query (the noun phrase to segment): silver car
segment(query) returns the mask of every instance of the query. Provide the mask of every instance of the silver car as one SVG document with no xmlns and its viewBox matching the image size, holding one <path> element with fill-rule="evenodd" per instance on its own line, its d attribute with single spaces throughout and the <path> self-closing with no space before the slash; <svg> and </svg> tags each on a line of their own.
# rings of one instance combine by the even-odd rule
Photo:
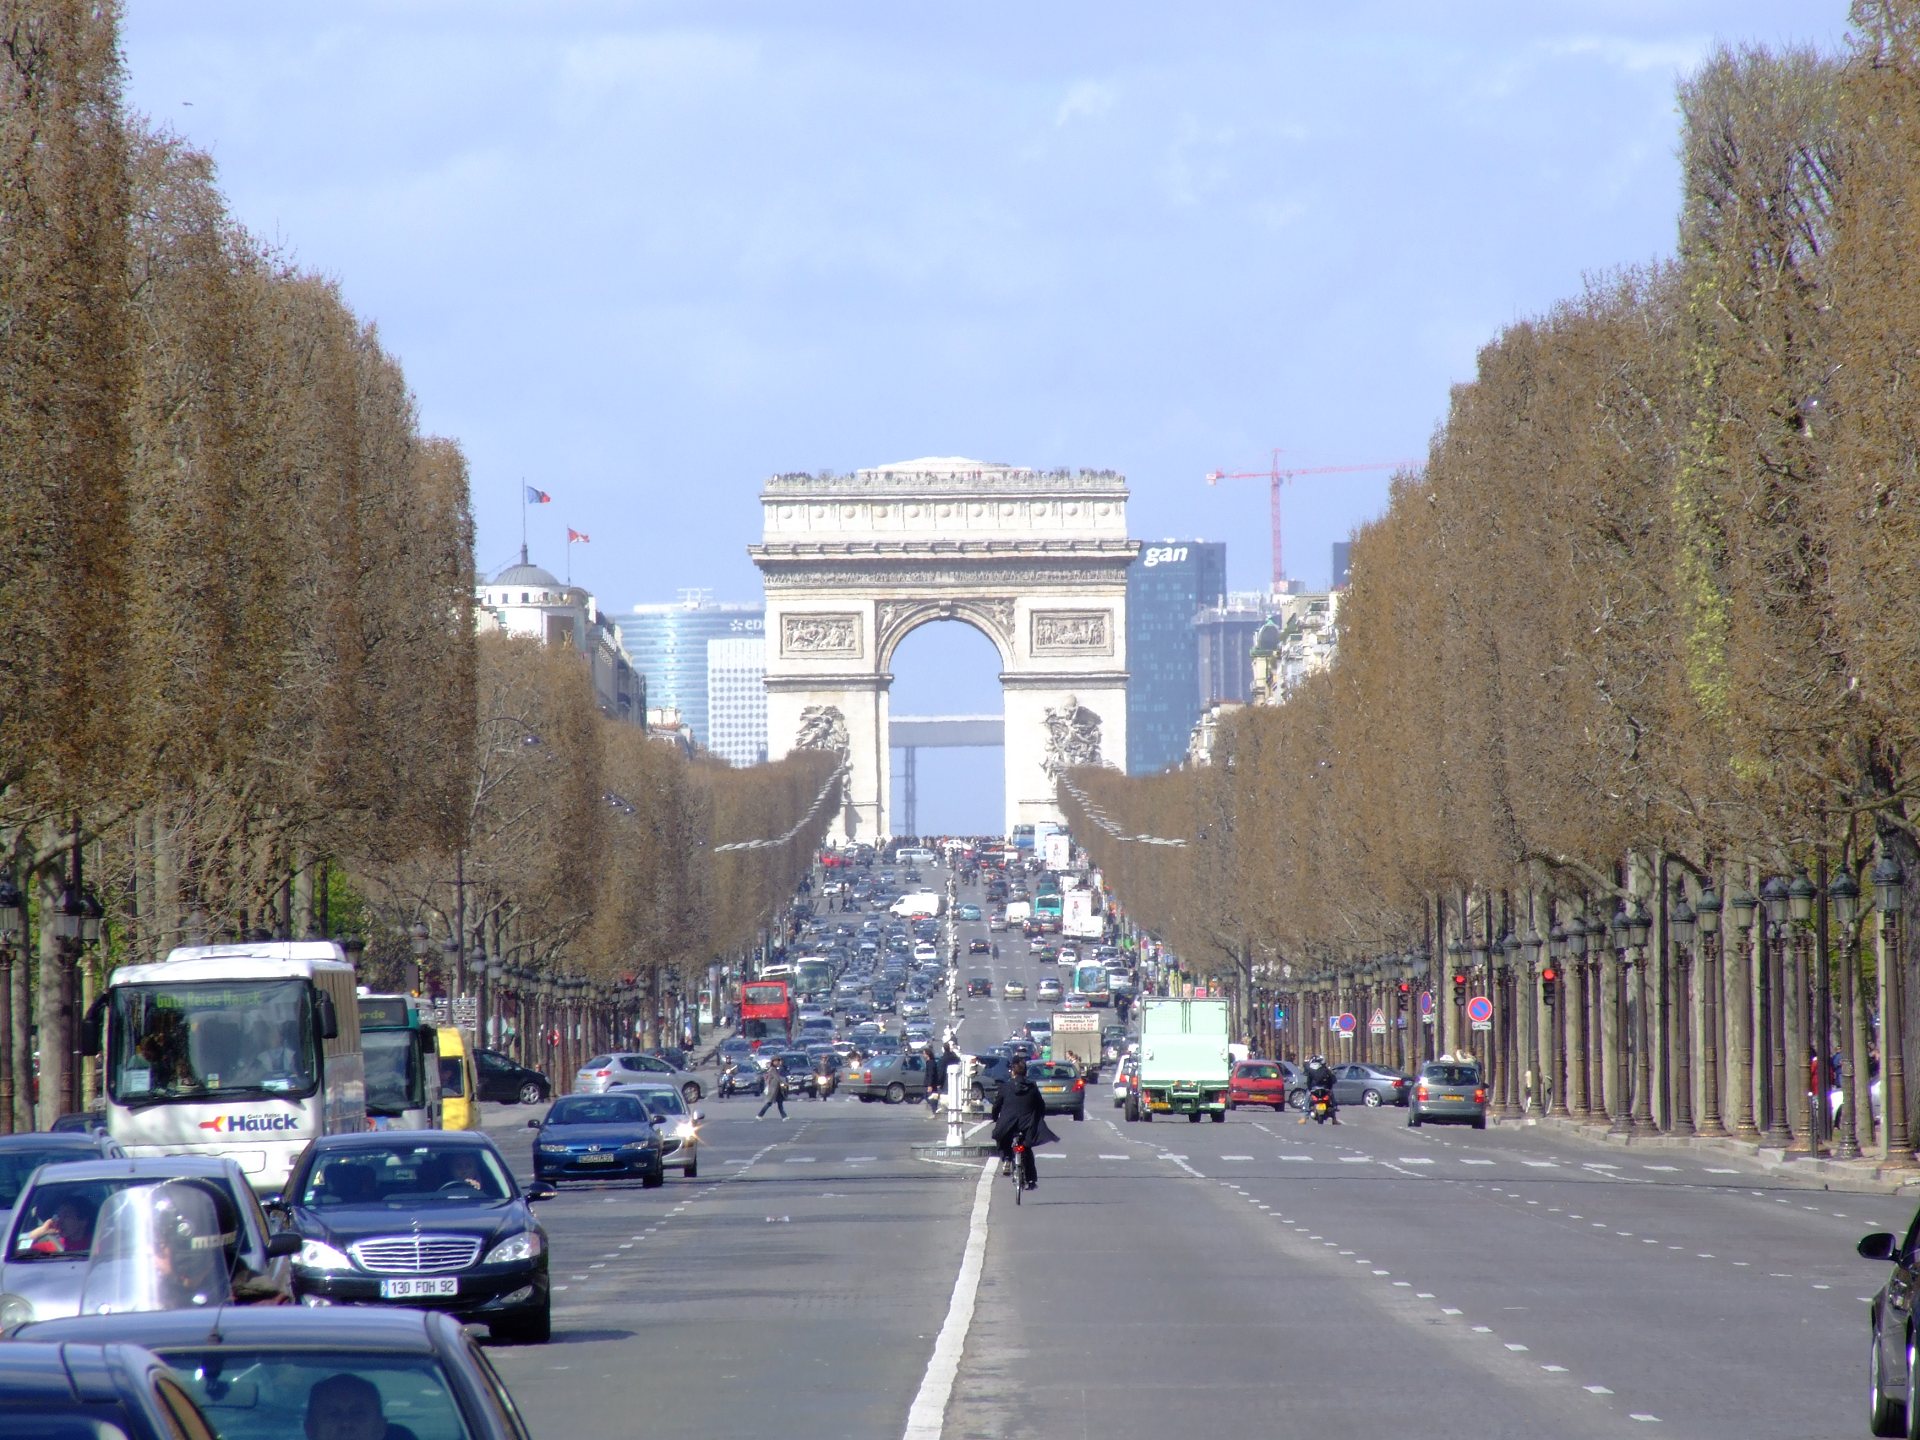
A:
<svg viewBox="0 0 1920 1440">
<path fill-rule="evenodd" d="M 21 1192 L 0 1252 L 0 1331 L 31 1321 L 76 1315 L 91 1249 L 93 1221 L 108 1196 L 116 1191 L 172 1180 L 190 1180 L 210 1195 L 223 1231 L 234 1237 L 226 1255 L 235 1296 L 242 1303 L 290 1303 L 292 1299 L 290 1257 L 301 1249 L 301 1236 L 288 1232 L 270 1233 L 265 1214 L 237 1161 L 209 1156 L 160 1156 L 79 1161 L 41 1166 Z"/>
<path fill-rule="evenodd" d="M 704 1117 L 703 1113 L 689 1105 L 678 1088 L 670 1084 L 624 1083 L 614 1088 L 617 1092 L 636 1094 L 656 1117 L 655 1128 L 660 1137 L 662 1164 L 664 1168 L 679 1168 L 687 1179 L 698 1178 L 699 1137 L 698 1128 Z"/>
<path fill-rule="evenodd" d="M 1417 1127 L 1428 1121 L 1472 1124 L 1475 1129 L 1486 1129 L 1487 1093 L 1485 1080 L 1476 1064 L 1456 1061 L 1432 1061 L 1422 1066 L 1408 1099 L 1408 1125 Z"/>
<path fill-rule="evenodd" d="M 617 1085 L 652 1084 L 670 1084 L 679 1089 L 689 1107 L 704 1098 L 704 1083 L 696 1074 L 676 1067 L 669 1062 L 656 1056 L 637 1052 L 615 1052 L 591 1057 L 574 1076 L 573 1093 L 591 1094 L 602 1093 Z"/>
</svg>

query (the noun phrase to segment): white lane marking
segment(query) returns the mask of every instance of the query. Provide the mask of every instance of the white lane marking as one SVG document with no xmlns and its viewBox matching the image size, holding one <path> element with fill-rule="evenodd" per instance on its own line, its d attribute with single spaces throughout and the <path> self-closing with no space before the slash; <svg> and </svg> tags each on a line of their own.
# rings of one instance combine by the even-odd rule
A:
<svg viewBox="0 0 1920 1440">
<path fill-rule="evenodd" d="M 950 1301 L 948 1314 L 932 1351 L 924 1377 L 909 1412 L 902 1440 L 941 1440 L 945 1411 L 953 1388 L 976 1305 L 979 1283 L 985 1257 L 991 1184 L 997 1175 L 997 1165 L 990 1159 L 982 1164 L 970 1215 L 968 1237 Z"/>
<path fill-rule="evenodd" d="M 1736 1174 L 1741 1173 L 1736 1169 L 1732 1168 L 1706 1167 L 1704 1173 L 1713 1174 Z"/>
<path fill-rule="evenodd" d="M 783 1163 L 792 1164 L 801 1164 L 816 1163 L 818 1157 L 810 1156 L 791 1156 L 785 1158 Z"/>
<path fill-rule="evenodd" d="M 1465 1165 L 1484 1166 L 1490 1166 L 1497 1163 L 1490 1159 L 1463 1158 L 1460 1163 Z"/>
<path fill-rule="evenodd" d="M 1463 1313 L 1462 1309 L 1449 1307 L 1442 1307 L 1442 1313 L 1448 1315 L 1459 1315 Z"/>
<path fill-rule="evenodd" d="M 1372 1163 L 1372 1157 L 1357 1155 L 1355 1156 L 1342 1156 L 1338 1158 L 1344 1163 Z"/>
<path fill-rule="evenodd" d="M 1651 1172 L 1675 1172 L 1680 1168 L 1672 1165 L 1645 1165 L 1641 1168 Z"/>
<path fill-rule="evenodd" d="M 843 1162 L 850 1164 L 865 1163 L 869 1163 L 877 1161 L 877 1156 L 866 1155 L 846 1156 Z"/>
<path fill-rule="evenodd" d="M 1398 1157 L 1398 1163 L 1406 1165 L 1432 1165 L 1436 1161 L 1431 1157 L 1403 1157 Z"/>
<path fill-rule="evenodd" d="M 1525 1352 L 1530 1348 L 1525 1344 L 1509 1342 L 1505 1346 L 1509 1351 L 1516 1352 Z"/>
<path fill-rule="evenodd" d="M 1616 1164 L 1597 1162 L 1587 1162 L 1582 1167 L 1588 1169 L 1602 1171 L 1616 1171 L 1621 1168 Z"/>
<path fill-rule="evenodd" d="M 1596 1385 L 1588 1385 L 1583 1388 L 1589 1392 L 1598 1395 L 1609 1395 L 1614 1393 L 1607 1387 Z"/>
<path fill-rule="evenodd" d="M 1105 1153 L 1097 1155 L 1097 1159 L 1105 1161 L 1123 1161 L 1129 1159 L 1129 1156 L 1120 1154 L 1108 1154 Z"/>
<path fill-rule="evenodd" d="M 1195 1178 L 1206 1178 L 1203 1174 L 1188 1163 L 1186 1157 L 1168 1154 L 1161 1157 L 1176 1164 Z"/>
<path fill-rule="evenodd" d="M 1224 1161 L 1250 1161 L 1254 1159 L 1253 1155 L 1241 1154 L 1225 1154 L 1218 1157 Z"/>
<path fill-rule="evenodd" d="M 1539 1367 L 1545 1372 L 1552 1373 L 1567 1373 L 1567 1367 L 1558 1365 L 1549 1365 Z"/>
<path fill-rule="evenodd" d="M 1315 1158 L 1311 1155 L 1293 1154 L 1285 1154 L 1278 1157 L 1281 1161 L 1291 1161 L 1310 1162 Z"/>
<path fill-rule="evenodd" d="M 1550 1161 L 1538 1161 L 1528 1160 L 1521 1163 L 1531 1168 L 1559 1168 L 1558 1162 Z"/>
<path fill-rule="evenodd" d="M 1491 1327 L 1485 1326 L 1475 1326 L 1471 1328 L 1473 1333 L 1491 1333 Z"/>
<path fill-rule="evenodd" d="M 1648 1413 L 1632 1413 L 1629 1418 L 1637 1422 L 1648 1423 L 1660 1423 L 1658 1416 Z"/>
</svg>

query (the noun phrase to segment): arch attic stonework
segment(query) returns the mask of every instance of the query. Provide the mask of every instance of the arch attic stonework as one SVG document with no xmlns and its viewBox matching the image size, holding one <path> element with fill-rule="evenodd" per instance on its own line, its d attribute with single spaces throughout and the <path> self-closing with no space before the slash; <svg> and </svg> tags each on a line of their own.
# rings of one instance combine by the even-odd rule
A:
<svg viewBox="0 0 1920 1440">
<path fill-rule="evenodd" d="M 1126 479 L 1109 471 L 1040 471 L 955 458 L 931 458 L 839 474 L 773 476 L 762 491 L 763 541 L 748 548 L 766 589 L 769 752 L 777 756 L 796 746 L 845 745 L 851 778 L 836 838 L 872 841 L 890 835 L 889 694 L 893 654 L 916 627 L 940 619 L 959 619 L 983 633 L 999 651 L 1005 720 L 1005 826 L 1059 819 L 1054 778 L 1065 765 L 1102 761 L 1123 766 L 1126 752 L 1126 575 L 1138 546 L 1128 538 Z"/>
</svg>

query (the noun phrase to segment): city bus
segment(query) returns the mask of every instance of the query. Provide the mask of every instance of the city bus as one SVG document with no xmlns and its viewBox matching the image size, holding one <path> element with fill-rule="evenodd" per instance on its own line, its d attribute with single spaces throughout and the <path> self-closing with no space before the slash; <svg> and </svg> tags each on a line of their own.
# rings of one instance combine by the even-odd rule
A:
<svg viewBox="0 0 1920 1440">
<path fill-rule="evenodd" d="M 406 995 L 360 993 L 357 1004 L 366 1081 L 366 1107 L 373 1129 L 443 1129 L 440 1073 L 435 1027 L 422 1018 L 416 1000 Z"/>
<path fill-rule="evenodd" d="M 783 1042 L 788 1038 L 793 1016 L 787 979 L 763 977 L 741 982 L 740 1030 L 743 1035 L 754 1039 L 777 1038 Z"/>
<path fill-rule="evenodd" d="M 801 1002 L 825 998 L 831 993 L 833 982 L 831 961 L 823 957 L 803 957 L 797 961 L 791 981 L 793 995 L 796 1001 Z"/>
<path fill-rule="evenodd" d="M 279 1192 L 298 1153 L 318 1135 L 364 1131 L 367 1127 L 365 1077 L 354 970 L 341 947 L 332 941 L 282 941 L 177 948 L 160 962 L 117 967 L 85 1017 L 82 1052 L 102 1057 L 107 1132 L 131 1155 L 204 1154 L 234 1158 L 259 1193 Z"/>
<path fill-rule="evenodd" d="M 1073 972 L 1071 988 L 1072 993 L 1083 996 L 1091 1007 L 1107 1007 L 1112 1003 L 1111 984 L 1105 960 L 1084 960 L 1077 963 Z"/>
<path fill-rule="evenodd" d="M 1037 895 L 1033 902 L 1032 916 L 1035 923 L 1051 931 L 1059 931 L 1062 925 L 1063 913 L 1063 897 L 1057 889 L 1052 892 Z"/>
</svg>

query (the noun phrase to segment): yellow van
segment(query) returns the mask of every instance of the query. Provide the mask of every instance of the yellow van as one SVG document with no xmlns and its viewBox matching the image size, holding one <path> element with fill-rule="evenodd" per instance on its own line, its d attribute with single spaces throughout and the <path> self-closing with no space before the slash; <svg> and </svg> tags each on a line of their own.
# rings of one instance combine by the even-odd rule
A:
<svg viewBox="0 0 1920 1440">
<path fill-rule="evenodd" d="M 436 1031 L 441 1090 L 442 1128 L 450 1131 L 480 1128 L 480 1115 L 477 1074 L 473 1057 L 474 1040 L 468 1031 L 451 1026 L 439 1026 Z"/>
</svg>

